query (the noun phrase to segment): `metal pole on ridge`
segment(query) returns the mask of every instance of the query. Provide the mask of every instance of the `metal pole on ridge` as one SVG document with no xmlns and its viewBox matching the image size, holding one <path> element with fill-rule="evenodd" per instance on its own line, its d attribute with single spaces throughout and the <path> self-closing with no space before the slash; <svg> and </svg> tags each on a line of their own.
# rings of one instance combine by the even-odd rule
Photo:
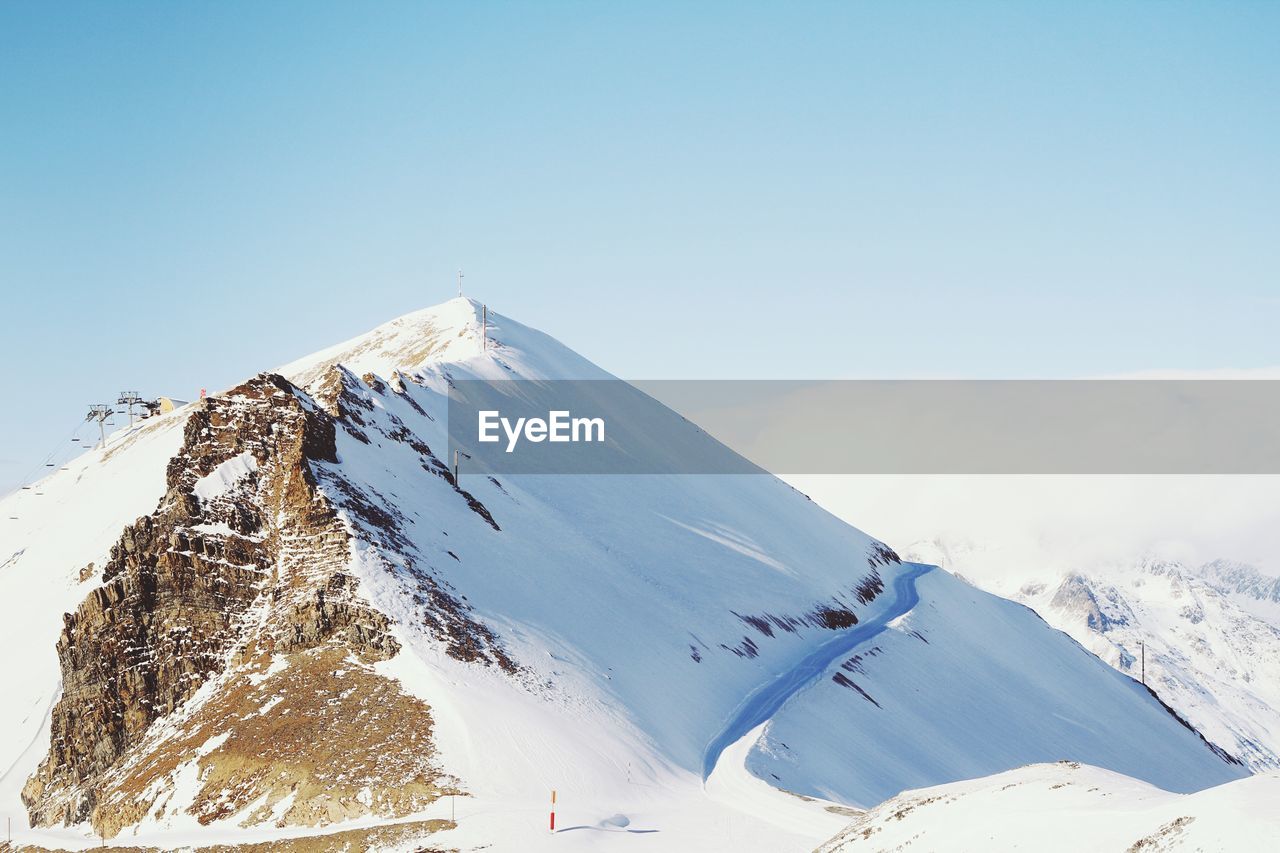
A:
<svg viewBox="0 0 1280 853">
<path fill-rule="evenodd" d="M 133 407 L 137 404 L 141 404 L 143 400 L 137 391 L 121 391 L 116 404 L 120 405 L 127 406 L 130 426 L 134 424 L 134 416 Z"/>
<path fill-rule="evenodd" d="M 97 420 L 100 430 L 101 443 L 104 448 L 106 446 L 104 421 L 114 413 L 108 405 L 102 404 L 95 404 L 90 406 L 89 411 L 85 419 L 86 421 L 93 420 Z"/>
</svg>

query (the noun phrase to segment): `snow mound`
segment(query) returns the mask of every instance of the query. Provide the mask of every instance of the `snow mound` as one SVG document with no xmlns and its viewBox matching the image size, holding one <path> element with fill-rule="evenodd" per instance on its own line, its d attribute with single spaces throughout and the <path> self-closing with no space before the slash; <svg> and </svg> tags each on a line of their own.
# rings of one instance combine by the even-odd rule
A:
<svg viewBox="0 0 1280 853">
<path fill-rule="evenodd" d="M 1273 804 L 1280 795 L 1280 775 L 1270 774 L 1236 781 L 1189 795 L 1174 794 L 1097 767 L 1064 762 L 1029 766 L 983 778 L 906 792 L 859 817 L 837 836 L 819 848 L 819 853 L 852 853 L 909 848 L 943 852 L 999 849 L 1070 853 L 1081 850 L 1134 851 L 1191 850 L 1240 851 L 1273 850 L 1280 846 L 1280 821 Z"/>
</svg>

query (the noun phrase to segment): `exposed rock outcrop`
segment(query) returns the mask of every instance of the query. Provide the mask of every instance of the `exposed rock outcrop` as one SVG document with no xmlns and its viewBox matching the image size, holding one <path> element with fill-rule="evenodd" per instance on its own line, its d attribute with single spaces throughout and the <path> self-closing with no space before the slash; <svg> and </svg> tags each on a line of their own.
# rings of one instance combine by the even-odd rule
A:
<svg viewBox="0 0 1280 853">
<path fill-rule="evenodd" d="M 188 418 L 183 449 L 169 464 L 166 495 L 153 515 L 142 517 L 124 531 L 104 567 L 102 583 L 66 618 L 58 646 L 64 684 L 63 696 L 54 709 L 49 756 L 23 790 L 33 825 L 92 820 L 98 825 L 116 823 L 95 811 L 110 774 L 155 721 L 176 711 L 214 677 L 251 655 L 293 652 L 333 642 L 366 660 L 387 658 L 398 650 L 385 617 L 357 596 L 355 579 L 347 572 L 351 552 L 350 535 L 334 504 L 317 487 L 316 462 L 336 462 L 334 418 L 279 376 L 264 374 L 217 398 L 208 399 Z"/>
</svg>

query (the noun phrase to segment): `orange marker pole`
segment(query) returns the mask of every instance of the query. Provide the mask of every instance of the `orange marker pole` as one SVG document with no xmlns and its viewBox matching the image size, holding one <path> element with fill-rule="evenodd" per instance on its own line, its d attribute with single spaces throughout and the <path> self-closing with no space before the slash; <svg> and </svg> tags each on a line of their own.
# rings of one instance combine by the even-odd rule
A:
<svg viewBox="0 0 1280 853">
<path fill-rule="evenodd" d="M 556 792 L 553 788 L 551 795 L 550 827 L 550 831 L 555 832 L 555 814 Z"/>
</svg>

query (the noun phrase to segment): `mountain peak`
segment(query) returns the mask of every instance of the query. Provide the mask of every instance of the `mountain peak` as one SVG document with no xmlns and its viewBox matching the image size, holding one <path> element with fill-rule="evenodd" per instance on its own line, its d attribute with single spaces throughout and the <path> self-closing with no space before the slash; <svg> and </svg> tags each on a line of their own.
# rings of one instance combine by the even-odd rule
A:
<svg viewBox="0 0 1280 853">
<path fill-rule="evenodd" d="M 394 372 L 417 375 L 448 364 L 450 372 L 475 379 L 602 379 L 613 377 L 552 337 L 498 313 L 475 298 L 464 296 L 402 315 L 367 332 L 294 361 L 274 370 L 300 387 L 306 388 L 325 374 L 330 367 L 341 364 L 358 377 L 371 373 L 388 379 Z"/>
<path fill-rule="evenodd" d="M 482 304 L 470 297 L 456 297 L 443 303 L 411 312 L 384 323 L 365 333 L 282 366 L 276 370 L 299 386 L 307 386 L 333 365 L 342 364 L 358 375 L 369 372 L 385 375 L 396 369 L 415 371 L 435 362 L 462 360 L 482 355 Z"/>
</svg>

